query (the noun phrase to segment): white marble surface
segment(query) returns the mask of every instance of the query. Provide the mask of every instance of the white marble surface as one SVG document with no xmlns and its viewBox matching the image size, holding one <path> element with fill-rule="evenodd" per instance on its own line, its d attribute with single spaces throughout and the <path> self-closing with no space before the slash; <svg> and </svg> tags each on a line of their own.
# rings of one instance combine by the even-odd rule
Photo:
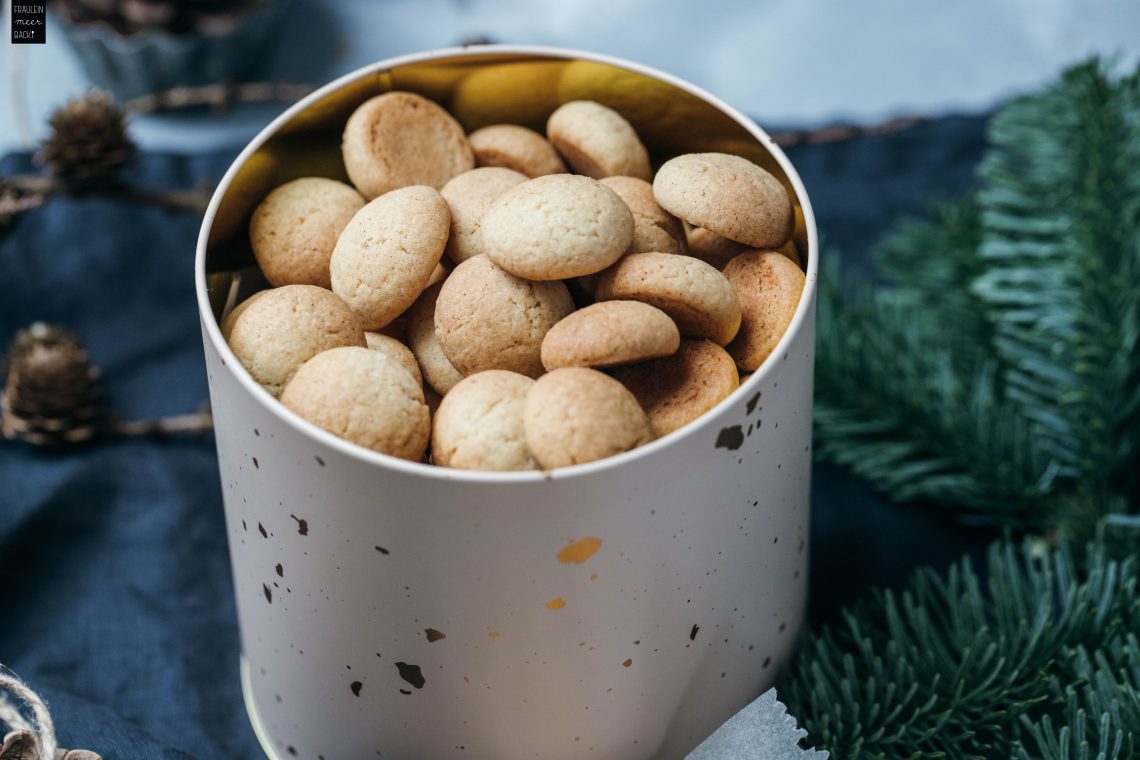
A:
<svg viewBox="0 0 1140 760">
<path fill-rule="evenodd" d="M 873 120 L 904 113 L 936 114 L 987 109 L 1002 98 L 1049 80 L 1062 66 L 1096 52 L 1114 58 L 1120 66 L 1134 66 L 1140 55 L 1140 3 L 1132 0 L 746 0 L 295 0 L 295 10 L 273 68 L 283 78 L 321 83 L 367 62 L 397 54 L 445 46 L 471 35 L 488 35 L 501 42 L 548 44 L 594 50 L 637 60 L 672 72 L 708 88 L 769 125 L 814 125 L 835 120 Z M 42 132 L 50 109 L 86 86 L 61 34 L 53 32 L 49 18 L 48 45 L 7 47 L 0 59 L 0 153 L 33 143 Z M 145 148 L 191 151 L 241 143 L 273 116 L 279 107 L 246 108 L 222 118 L 161 117 L 139 120 L 133 130 Z"/>
</svg>

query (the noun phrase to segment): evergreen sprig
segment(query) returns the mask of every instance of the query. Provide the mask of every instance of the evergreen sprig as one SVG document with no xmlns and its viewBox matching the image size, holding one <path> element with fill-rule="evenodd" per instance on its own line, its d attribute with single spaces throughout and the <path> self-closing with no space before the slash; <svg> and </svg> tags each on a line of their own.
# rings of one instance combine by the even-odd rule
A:
<svg viewBox="0 0 1140 760">
<path fill-rule="evenodd" d="M 882 284 L 842 284 L 834 265 L 823 276 L 819 297 L 816 430 L 818 454 L 850 467 L 894 499 L 928 499 L 957 509 L 963 517 L 1040 531 L 1062 528 L 1085 535 L 1103 512 L 1136 511 L 1140 448 L 1140 170 L 1140 74 L 1112 80 L 1096 61 L 1071 69 L 1050 89 L 1009 103 L 992 120 L 977 193 L 963 201 L 941 207 L 930 220 L 902 224 L 875 253 Z"/>
<path fill-rule="evenodd" d="M 808 732 L 812 744 L 846 760 L 1014 758 L 1052 760 L 1133 757 L 1130 749 L 1140 747 L 1140 602 L 1136 595 L 1139 578 L 1135 559 L 1117 561 L 1095 543 L 1077 558 L 1065 547 L 1049 548 L 1028 541 L 1019 548 L 1002 541 L 990 548 L 985 576 L 978 577 L 967 558 L 942 575 L 929 570 L 919 570 L 906 590 L 877 592 L 867 604 L 847 613 L 841 626 L 818 635 L 806 646 L 781 694 Z"/>
</svg>

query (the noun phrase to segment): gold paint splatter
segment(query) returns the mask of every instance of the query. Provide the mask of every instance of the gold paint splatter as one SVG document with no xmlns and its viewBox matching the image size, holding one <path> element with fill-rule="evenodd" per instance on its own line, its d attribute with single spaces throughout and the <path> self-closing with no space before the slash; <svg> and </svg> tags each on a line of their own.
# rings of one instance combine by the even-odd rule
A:
<svg viewBox="0 0 1140 760">
<path fill-rule="evenodd" d="M 591 573 L 590 579 L 591 581 L 595 581 L 599 577 L 597 573 L 593 573 L 592 575 Z"/>
<path fill-rule="evenodd" d="M 489 638 L 495 639 L 499 638 L 500 634 L 500 632 L 496 631 L 492 631 L 488 633 Z"/>
<path fill-rule="evenodd" d="M 570 563 L 579 564 L 583 563 L 589 559 L 600 549 L 602 542 L 601 538 L 589 537 L 585 537 L 565 547 L 557 553 L 557 558 L 562 563 Z"/>
<path fill-rule="evenodd" d="M 562 609 L 566 604 L 565 600 L 560 597 L 556 597 L 546 602 L 546 606 L 548 609 L 555 610 Z"/>
<path fill-rule="evenodd" d="M 629 668 L 632 664 L 632 659 L 626 659 L 623 663 L 623 667 Z"/>
</svg>

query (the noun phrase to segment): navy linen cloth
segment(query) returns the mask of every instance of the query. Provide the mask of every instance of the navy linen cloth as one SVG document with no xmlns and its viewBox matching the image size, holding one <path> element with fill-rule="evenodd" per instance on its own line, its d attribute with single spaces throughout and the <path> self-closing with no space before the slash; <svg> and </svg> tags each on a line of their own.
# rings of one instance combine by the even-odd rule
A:
<svg viewBox="0 0 1140 760">
<path fill-rule="evenodd" d="M 44 452 L 19 443 L 0 443 L 0 659 L 49 700 L 62 746 L 95 750 L 109 760 L 164 758 L 254 758 L 262 756 L 244 711 L 238 677 L 238 637 L 213 438 L 123 440 L 99 443 L 64 452 Z M 18 329 L 36 320 L 59 323 L 77 332 L 102 370 L 106 403 L 125 419 L 191 412 L 208 399 L 191 269 L 199 221 L 195 215 L 105 197 L 52 198 L 44 207 L 25 214 L 0 244 L 0 341 L 5 346 Z M 983 144 L 984 119 L 953 117 L 915 128 L 898 135 L 795 148 L 790 153 L 812 197 L 827 250 L 840 250 L 849 266 L 866 268 L 866 250 L 901 216 L 918 213 L 934 198 L 956 195 L 969 187 Z M 875 584 L 896 585 L 920 564 L 944 565 L 966 551 L 976 552 L 991 536 L 956 526 L 926 505 L 890 505 L 878 499 L 862 484 L 836 468 L 817 464 L 814 481 L 811 618 L 814 625 L 836 620 L 838 609 Z M 127 176 L 131 183 L 155 187 L 213 187 L 237 151 L 220 156 L 144 155 Z M 0 158 L 0 174 L 33 171 L 28 155 Z"/>
</svg>

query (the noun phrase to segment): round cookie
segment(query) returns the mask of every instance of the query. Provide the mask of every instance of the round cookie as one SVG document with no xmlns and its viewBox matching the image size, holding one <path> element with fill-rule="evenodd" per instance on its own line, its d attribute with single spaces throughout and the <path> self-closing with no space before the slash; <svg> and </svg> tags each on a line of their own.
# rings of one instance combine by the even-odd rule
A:
<svg viewBox="0 0 1140 760">
<path fill-rule="evenodd" d="M 430 420 L 422 389 L 405 369 L 381 352 L 359 347 L 344 347 L 329 350 L 316 355 L 300 367 L 281 395 L 281 402 L 288 408 L 310 422 L 346 440 L 376 451 L 412 461 L 420 461 L 427 446 L 430 432 Z"/>
<path fill-rule="evenodd" d="M 468 141 L 473 151 L 476 165 L 480 167 L 503 167 L 519 172 L 530 178 L 552 174 L 566 173 L 567 168 L 552 145 L 540 134 L 525 127 L 511 124 L 498 124 L 479 129 L 468 135 Z"/>
<path fill-rule="evenodd" d="M 736 364 L 724 348 L 706 339 L 685 339 L 674 355 L 615 370 L 614 376 L 635 396 L 647 415 L 655 435 L 661 437 L 695 420 L 733 392 L 739 384 Z"/>
<path fill-rule="evenodd" d="M 254 210 L 249 227 L 251 245 L 260 270 L 271 285 L 308 284 L 331 288 L 329 261 L 338 238 L 351 219 L 364 206 L 365 200 L 355 189 L 341 182 L 321 177 L 306 177 L 291 181 L 274 189 Z"/>
<path fill-rule="evenodd" d="M 633 238 L 634 220 L 629 208 L 615 192 L 595 180 L 577 175 L 561 174 L 535 178 L 508 190 L 490 206 L 481 221 L 483 246 L 488 257 L 507 272 L 531 280 L 559 280 L 598 272 L 609 266 L 626 252 Z"/>
<path fill-rule="evenodd" d="M 524 428 L 528 446 L 540 466 L 546 470 L 598 460 L 630 450 L 653 440 L 653 434 L 647 417 L 632 394 L 616 380 L 594 369 L 571 367 L 557 369 L 539 378 L 527 394 L 524 410 Z"/>
<path fill-rule="evenodd" d="M 655 200 L 651 184 L 642 179 L 624 176 L 610 176 L 599 181 L 620 196 L 632 213 L 634 220 L 634 234 L 628 253 L 657 252 L 680 254 L 686 253 L 685 229 L 679 219 L 665 211 Z"/>
<path fill-rule="evenodd" d="M 461 469 L 505 471 L 537 469 L 537 465 L 527 446 L 523 426 L 523 412 L 527 392 L 535 381 L 520 374 L 503 370 L 487 370 L 469 376 L 456 385 L 441 402 L 432 424 L 432 460 L 434 464 Z"/>
<path fill-rule="evenodd" d="M 246 301 L 246 306 L 232 323 L 228 340 L 231 350 L 253 378 L 275 396 L 279 396 L 299 366 L 314 356 L 329 349 L 348 346 L 365 347 L 364 330 L 356 316 L 343 301 L 330 291 L 312 285 L 290 285 L 266 291 Z"/>
<path fill-rule="evenodd" d="M 672 319 L 662 311 L 646 303 L 619 300 L 594 303 L 570 314 L 551 328 L 543 340 L 541 350 L 542 363 L 547 370 L 573 366 L 603 368 L 624 365 L 670 355 L 677 350 L 680 340 L 678 329 Z"/>
<path fill-rule="evenodd" d="M 566 103 L 552 113 L 547 123 L 547 137 L 575 172 L 597 179 L 615 175 L 631 176 L 649 181 L 652 175 L 647 151 L 631 124 L 616 111 L 594 101 L 579 100 Z"/>
<path fill-rule="evenodd" d="M 638 300 L 657 307 L 670 316 L 684 336 L 706 337 L 721 345 L 728 343 L 736 335 L 741 319 L 741 307 L 736 293 L 726 277 L 710 265 L 693 257 L 653 252 L 627 255 L 602 275 L 594 291 L 597 301 L 622 300 Z"/>
<path fill-rule="evenodd" d="M 270 291 L 262 290 L 254 293 L 240 303 L 236 305 L 222 321 L 219 326 L 223 338 L 228 343 L 233 326 L 244 311 L 248 309 L 255 301 Z"/>
<path fill-rule="evenodd" d="M 372 331 L 382 328 L 407 309 L 425 288 L 441 258 L 449 234 L 450 212 L 446 202 L 436 190 L 422 185 L 394 190 L 368 203 L 351 220 L 338 241 L 330 262 L 332 290 L 344 300 L 360 318 L 365 328 Z"/>
<path fill-rule="evenodd" d="M 506 369 L 531 377 L 538 377 L 544 370 L 540 357 L 541 344 L 548 330 L 573 310 L 574 304 L 563 282 L 533 282 L 521 279 L 500 268 L 486 256 L 478 256 L 461 263 L 442 285 L 436 305 L 435 318 L 436 332 L 444 353 L 455 368 L 464 375 L 490 369 Z"/>
<path fill-rule="evenodd" d="M 527 181 L 527 176 L 514 170 L 498 167 L 486 167 L 471 170 L 455 177 L 442 188 L 441 194 L 449 207 L 451 215 L 450 232 L 444 253 L 456 264 L 480 254 L 485 253 L 480 222 L 484 214 L 494 201 L 510 189 Z"/>
<path fill-rule="evenodd" d="M 688 255 L 702 260 L 719 270 L 723 269 L 732 258 L 750 249 L 748 245 L 734 241 L 719 235 L 707 229 L 699 227 L 690 227 L 687 232 Z"/>
<path fill-rule="evenodd" d="M 370 200 L 392 190 L 411 185 L 425 185 L 438 189 L 454 176 L 474 168 L 474 157 L 461 126 L 452 116 L 434 102 L 410 92 L 389 92 L 369 99 L 359 106 L 348 119 L 342 136 L 342 154 L 346 171 L 351 181 L 365 198 Z"/>
<path fill-rule="evenodd" d="M 409 372 L 418 384 L 423 384 L 423 379 L 419 365 L 412 351 L 402 342 L 394 337 L 374 332 L 365 332 L 366 348 L 380 352 L 387 356 Z"/>
<path fill-rule="evenodd" d="M 419 365 L 426 383 L 440 395 L 445 395 L 459 382 L 463 379 L 463 375 L 452 365 L 443 352 L 435 329 L 435 313 L 437 301 L 443 282 L 428 287 L 408 311 L 407 336 L 408 343 Z"/>
<path fill-rule="evenodd" d="M 793 231 L 794 216 L 791 200 L 784 186 L 766 170 L 742 157 L 721 153 L 695 153 L 678 156 L 662 165 L 653 181 L 653 190 L 658 203 L 666 210 L 695 226 L 702 227 L 729 239 L 756 247 L 777 248 L 789 239 Z"/>
<path fill-rule="evenodd" d="M 740 300 L 743 316 L 739 333 L 726 347 L 742 372 L 754 372 L 775 348 L 794 316 L 805 282 L 805 276 L 798 266 L 778 251 L 750 251 L 736 257 L 725 267 L 724 274 L 736 290 Z"/>
</svg>

